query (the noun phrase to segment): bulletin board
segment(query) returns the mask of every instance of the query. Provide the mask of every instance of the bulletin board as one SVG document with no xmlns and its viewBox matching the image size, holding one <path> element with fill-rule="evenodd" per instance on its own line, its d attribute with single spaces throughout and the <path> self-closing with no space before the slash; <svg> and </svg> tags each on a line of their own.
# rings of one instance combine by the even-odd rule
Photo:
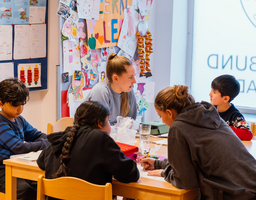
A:
<svg viewBox="0 0 256 200">
<path fill-rule="evenodd" d="M 14 46 L 15 30 L 15 26 L 18 25 L 24 25 L 26 24 L 22 24 L 16 23 L 18 24 L 12 24 L 12 60 L 2 60 L 1 59 L 0 64 L 5 63 L 13 63 L 14 67 L 14 77 L 20 79 L 20 77 L 18 77 L 18 65 L 21 64 L 25 64 L 29 65 L 29 63 L 41 63 L 39 75 L 41 77 L 40 82 L 41 87 L 29 87 L 29 91 L 34 91 L 47 89 L 47 52 L 48 44 L 47 45 L 48 39 L 48 35 L 47 37 L 48 31 L 48 0 L 42 0 L 46 2 L 45 15 L 46 36 L 46 56 L 44 57 L 37 58 L 21 59 L 14 59 Z M 39 1 L 29 1 L 32 2 L 41 2 Z M 8 25 L 6 24 L 0 24 L 1 25 Z M 36 24 L 31 24 L 34 25 L 38 25 Z"/>
</svg>

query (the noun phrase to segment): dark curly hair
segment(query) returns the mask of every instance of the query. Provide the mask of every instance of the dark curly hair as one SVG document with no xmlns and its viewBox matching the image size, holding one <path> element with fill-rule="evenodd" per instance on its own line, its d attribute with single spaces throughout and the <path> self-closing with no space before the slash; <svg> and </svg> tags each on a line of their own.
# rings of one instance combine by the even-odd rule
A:
<svg viewBox="0 0 256 200">
<path fill-rule="evenodd" d="M 77 133 L 80 128 L 81 127 L 86 125 L 96 129 L 97 129 L 101 128 L 98 126 L 104 127 L 106 121 L 105 121 L 107 116 L 109 116 L 109 111 L 107 107 L 101 103 L 96 101 L 84 101 L 77 109 L 74 118 L 74 123 L 71 129 L 68 131 L 66 141 L 63 146 L 61 155 L 60 156 L 60 166 L 58 170 L 54 175 L 53 173 L 53 178 L 55 178 L 63 176 L 68 176 L 70 172 L 70 171 L 67 166 L 67 165 L 70 160 L 70 153 L 74 144 L 74 141 Z"/>
<path fill-rule="evenodd" d="M 6 79 L 0 82 L 0 100 L 2 103 L 2 104 L 6 103 L 10 103 L 13 106 L 17 106 L 26 104 L 26 103 L 29 99 L 29 92 L 28 88 L 26 88 L 25 84 L 16 78 L 8 78 L 10 79 Z"/>
</svg>

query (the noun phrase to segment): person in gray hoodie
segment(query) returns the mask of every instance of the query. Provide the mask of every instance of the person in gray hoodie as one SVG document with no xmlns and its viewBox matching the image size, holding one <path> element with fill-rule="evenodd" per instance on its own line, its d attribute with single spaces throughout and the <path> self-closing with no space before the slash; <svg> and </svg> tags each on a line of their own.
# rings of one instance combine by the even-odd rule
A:
<svg viewBox="0 0 256 200">
<path fill-rule="evenodd" d="M 256 161 L 253 156 L 249 153 L 244 145 L 238 137 L 219 115 L 215 107 L 207 102 L 196 103 L 193 97 L 188 91 L 188 86 L 176 85 L 173 87 L 168 87 L 159 92 L 154 103 L 156 111 L 166 125 L 170 126 L 168 137 L 168 158 L 163 161 L 157 160 L 150 158 L 145 158 L 140 161 L 141 165 L 145 165 L 145 169 L 156 169 L 149 172 L 149 175 L 162 176 L 169 182 L 173 184 L 176 188 L 189 189 L 200 188 L 201 194 L 201 199 L 213 200 L 213 192 L 210 186 L 203 182 L 204 176 L 213 176 L 232 183 L 241 187 L 245 188 L 245 193 L 231 197 L 224 194 L 224 199 L 243 200 L 256 199 Z"/>
</svg>

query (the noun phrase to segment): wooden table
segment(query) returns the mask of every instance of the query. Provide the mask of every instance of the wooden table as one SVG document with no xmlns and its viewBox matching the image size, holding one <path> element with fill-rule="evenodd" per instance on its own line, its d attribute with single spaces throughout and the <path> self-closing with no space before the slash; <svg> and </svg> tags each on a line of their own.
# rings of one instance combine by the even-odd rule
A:
<svg viewBox="0 0 256 200">
<path fill-rule="evenodd" d="M 115 195 L 138 199 L 142 199 L 153 200 L 157 199 L 166 200 L 194 200 L 198 195 L 197 190 L 187 190 L 175 188 L 173 185 L 167 182 L 155 180 L 147 178 L 140 178 L 139 182 L 126 184 L 113 180 L 112 184 L 113 188 L 113 194 Z M 15 159 L 8 159 L 3 161 L 6 166 L 6 200 L 16 200 L 17 198 L 16 194 L 17 188 L 17 183 L 16 178 L 20 178 L 37 181 L 39 175 L 44 175 L 45 173 L 35 163 L 33 164 L 27 162 L 19 161 Z M 256 140 L 251 141 L 247 141 L 243 142 L 253 156 L 256 157 Z M 167 151 L 167 147 L 164 146 L 160 148 L 161 155 L 166 156 Z M 155 152 L 157 154 L 160 152 Z"/>
</svg>

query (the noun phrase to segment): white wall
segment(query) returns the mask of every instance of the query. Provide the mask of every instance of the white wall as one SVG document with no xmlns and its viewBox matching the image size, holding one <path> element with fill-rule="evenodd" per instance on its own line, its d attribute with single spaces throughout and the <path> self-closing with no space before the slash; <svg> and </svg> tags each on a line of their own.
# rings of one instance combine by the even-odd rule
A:
<svg viewBox="0 0 256 200">
<path fill-rule="evenodd" d="M 38 91 L 30 92 L 30 99 L 24 108 L 22 115 L 31 125 L 45 133 L 46 131 L 48 122 L 52 123 L 56 121 L 57 117 L 57 110 L 56 97 L 57 99 L 56 65 L 59 65 L 60 56 L 59 51 L 60 53 L 59 46 L 60 48 L 59 42 L 60 38 L 59 27 L 59 18 L 56 13 L 58 8 L 58 1 L 54 0 L 49 0 L 48 3 L 48 50 L 47 48 L 48 56 L 47 62 L 48 66 L 48 89 L 44 91 Z"/>
<path fill-rule="evenodd" d="M 155 97 L 159 91 L 169 86 L 176 84 L 185 84 L 186 55 L 187 37 L 187 6 L 188 0 L 161 0 L 154 4 L 154 9 L 149 13 L 153 13 L 150 16 L 149 28 L 152 33 L 153 39 L 153 53 L 151 56 L 151 66 L 153 77 L 148 79 L 148 81 L 155 81 Z M 145 121 L 161 121 L 154 108 L 153 103 L 151 103 L 149 108 L 145 113 Z"/>
</svg>

